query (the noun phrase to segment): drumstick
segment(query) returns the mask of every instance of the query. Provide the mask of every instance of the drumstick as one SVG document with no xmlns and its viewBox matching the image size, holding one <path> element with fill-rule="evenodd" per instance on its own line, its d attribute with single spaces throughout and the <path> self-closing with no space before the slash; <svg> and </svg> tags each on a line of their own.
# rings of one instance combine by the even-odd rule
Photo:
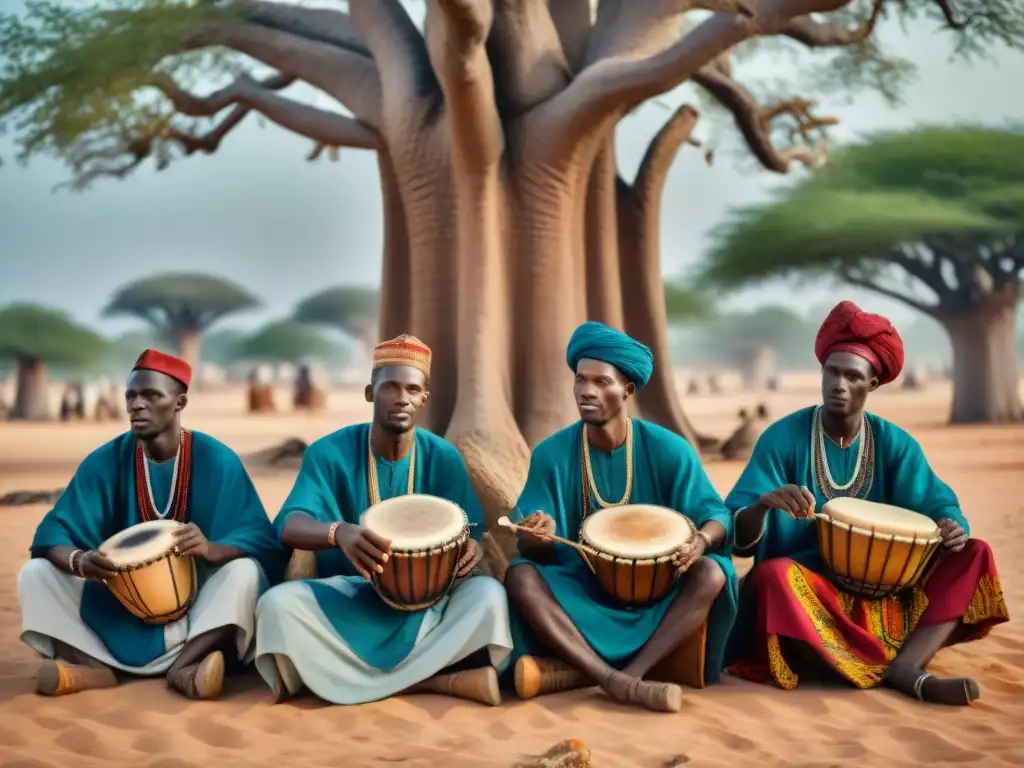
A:
<svg viewBox="0 0 1024 768">
<path fill-rule="evenodd" d="M 514 532 L 519 532 L 528 534 L 537 538 L 566 545 L 584 554 L 595 556 L 599 554 L 596 550 L 565 538 L 552 534 L 546 534 L 537 532 L 529 528 L 520 526 L 511 522 L 507 516 L 503 516 L 497 521 L 499 526 L 508 528 Z"/>
</svg>

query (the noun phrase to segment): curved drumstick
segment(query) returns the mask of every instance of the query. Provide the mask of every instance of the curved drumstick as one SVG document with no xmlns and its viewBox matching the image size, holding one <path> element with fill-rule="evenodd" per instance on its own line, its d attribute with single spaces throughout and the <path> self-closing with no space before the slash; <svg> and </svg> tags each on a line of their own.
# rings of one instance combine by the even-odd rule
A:
<svg viewBox="0 0 1024 768">
<path fill-rule="evenodd" d="M 539 533 L 529 528 L 520 526 L 511 522 L 507 516 L 503 516 L 497 520 L 499 526 L 508 528 L 514 532 L 521 532 L 535 537 L 540 539 L 563 544 L 575 549 L 581 553 L 593 556 L 599 556 L 598 551 L 574 541 L 552 534 L 547 534 Z"/>
</svg>

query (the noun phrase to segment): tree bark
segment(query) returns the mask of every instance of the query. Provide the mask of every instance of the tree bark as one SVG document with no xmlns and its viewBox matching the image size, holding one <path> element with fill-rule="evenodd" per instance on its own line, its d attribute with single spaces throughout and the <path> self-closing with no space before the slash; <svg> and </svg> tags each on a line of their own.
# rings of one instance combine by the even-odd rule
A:
<svg viewBox="0 0 1024 768">
<path fill-rule="evenodd" d="M 939 314 L 937 318 L 949 333 L 953 349 L 953 399 L 950 422 L 961 424 L 970 423 L 1017 422 L 1024 420 L 1024 410 L 1019 393 L 1019 376 L 1015 346 L 1015 330 L 1017 298 L 1010 300 L 998 294 L 992 294 L 975 310 L 959 314 Z"/>
<path fill-rule="evenodd" d="M 17 360 L 17 378 L 15 402 L 10 414 L 12 420 L 44 421 L 51 418 L 47 385 L 47 375 L 45 362 L 37 358 L 22 357 Z"/>
<path fill-rule="evenodd" d="M 178 326 L 171 329 L 173 339 L 179 355 L 192 367 L 194 376 L 198 385 L 198 369 L 201 351 L 201 331 L 195 328 Z"/>
</svg>

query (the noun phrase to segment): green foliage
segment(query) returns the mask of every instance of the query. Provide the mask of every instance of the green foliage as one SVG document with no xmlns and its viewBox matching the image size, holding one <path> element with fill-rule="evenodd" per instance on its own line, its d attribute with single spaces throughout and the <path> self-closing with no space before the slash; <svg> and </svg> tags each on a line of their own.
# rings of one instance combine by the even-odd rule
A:
<svg viewBox="0 0 1024 768">
<path fill-rule="evenodd" d="M 104 311 L 107 316 L 128 315 L 145 320 L 167 336 L 178 329 L 203 330 L 222 316 L 258 307 L 261 302 L 238 284 L 223 278 L 195 273 L 164 273 L 135 281 L 118 289 Z"/>
<path fill-rule="evenodd" d="M 681 325 L 712 318 L 715 314 L 715 308 L 712 300 L 705 291 L 701 291 L 692 285 L 686 283 L 681 279 L 664 281 L 664 287 L 666 310 L 669 323 L 675 325 Z"/>
<path fill-rule="evenodd" d="M 751 353 L 764 348 L 771 349 L 782 366 L 793 367 L 805 365 L 813 356 L 813 340 L 818 326 L 782 306 L 767 305 L 751 311 L 723 313 L 702 328 L 697 355 L 701 358 L 719 363 L 732 364 L 746 361 Z"/>
<path fill-rule="evenodd" d="M 36 359 L 48 364 L 70 367 L 86 367 L 102 360 L 107 351 L 107 342 L 99 334 L 76 322 L 65 312 L 47 307 L 26 303 L 12 303 L 0 310 L 0 358 L 11 360 L 26 359 Z"/>
<path fill-rule="evenodd" d="M 1024 177 L 1024 132 L 971 128 L 928 128 L 902 133 L 882 134 L 838 154 L 831 167 L 791 189 L 772 202 L 734 211 L 714 233 L 714 244 L 700 271 L 704 282 L 722 288 L 735 288 L 756 281 L 793 274 L 834 274 L 840 264 L 855 265 L 863 271 L 876 271 L 891 261 L 896 248 L 931 237 L 954 236 L 975 243 L 996 244 L 1024 229 L 1021 181 Z"/>
<path fill-rule="evenodd" d="M 204 334 L 202 342 L 202 356 L 204 360 L 223 366 L 229 365 L 240 359 L 243 346 L 250 337 L 246 332 L 238 329 L 230 328 L 229 329 L 217 330 Z"/>
<path fill-rule="evenodd" d="M 0 126 L 15 129 L 22 161 L 41 152 L 65 159 L 83 184 L 92 177 L 85 171 L 89 164 L 148 149 L 153 151 L 160 166 L 171 160 L 172 144 L 168 142 L 173 107 L 148 87 L 156 73 L 173 73 L 185 82 L 192 82 L 200 72 L 208 76 L 227 69 L 223 52 L 190 51 L 195 34 L 205 24 L 237 14 L 237 10 L 212 3 L 183 0 L 112 0 L 102 4 L 72 5 L 52 0 L 28 0 L 22 13 L 0 13 L 0 50 L 4 51 L 0 77 Z M 155 138 L 153 146 L 142 146 Z"/>
<path fill-rule="evenodd" d="M 240 358 L 252 360 L 296 363 L 305 359 L 330 357 L 335 351 L 333 345 L 317 332 L 306 325 L 294 320 L 289 319 L 268 323 L 246 339 L 240 346 L 238 352 Z"/>
<path fill-rule="evenodd" d="M 293 317 L 297 322 L 329 326 L 343 331 L 357 338 L 372 336 L 378 319 L 380 297 L 378 289 L 358 286 L 338 286 L 325 289 L 302 300 L 294 310 Z"/>
</svg>

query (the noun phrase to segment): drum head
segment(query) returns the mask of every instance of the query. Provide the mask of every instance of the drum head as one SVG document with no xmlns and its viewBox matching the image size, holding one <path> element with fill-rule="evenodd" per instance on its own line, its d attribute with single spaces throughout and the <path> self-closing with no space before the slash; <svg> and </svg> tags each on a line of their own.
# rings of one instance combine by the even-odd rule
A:
<svg viewBox="0 0 1024 768">
<path fill-rule="evenodd" d="M 459 536 L 467 523 L 466 515 L 459 506 L 445 499 L 425 494 L 414 494 L 391 498 L 372 506 L 363 513 L 360 522 L 362 526 L 390 541 L 394 549 L 419 550 L 441 545 Z"/>
<path fill-rule="evenodd" d="M 181 522 L 170 520 L 156 520 L 137 524 L 126 529 L 111 537 L 100 546 L 99 551 L 117 566 L 128 566 L 143 562 L 162 556 L 173 548 L 175 539 L 174 531 L 183 526 Z"/>
<path fill-rule="evenodd" d="M 602 510 L 587 517 L 584 522 L 581 531 L 582 537 L 596 548 L 611 555 L 628 559 L 639 559 L 654 558 L 672 554 L 689 541 L 693 534 L 693 529 L 688 519 L 674 510 L 654 505 L 626 505 Z"/>
<path fill-rule="evenodd" d="M 851 497 L 840 497 L 828 501 L 820 511 L 838 521 L 853 527 L 887 533 L 908 538 L 927 539 L 935 537 L 938 532 L 938 527 L 934 521 L 922 514 L 899 507 Z"/>
</svg>

